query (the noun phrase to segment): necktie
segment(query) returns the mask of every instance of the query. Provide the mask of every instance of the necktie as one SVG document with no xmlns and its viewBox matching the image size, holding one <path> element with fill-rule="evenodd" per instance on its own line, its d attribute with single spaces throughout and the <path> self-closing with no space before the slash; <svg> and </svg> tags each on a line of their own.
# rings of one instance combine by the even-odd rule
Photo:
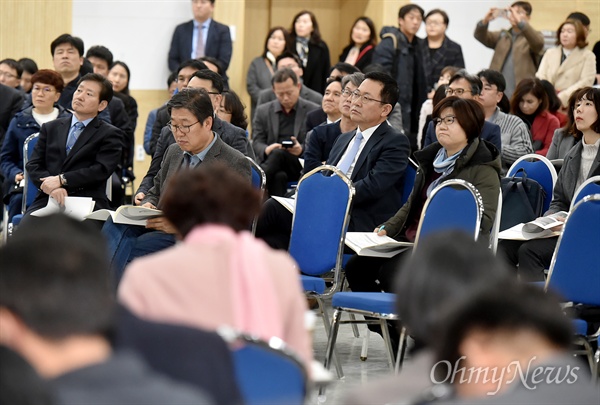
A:
<svg viewBox="0 0 600 405">
<path fill-rule="evenodd" d="M 350 168 L 357 154 L 363 139 L 362 133 L 357 131 L 355 138 L 354 137 L 354 142 L 351 148 L 337 165 L 338 169 L 347 175 L 348 171 Z"/>
<path fill-rule="evenodd" d="M 203 24 L 198 27 L 198 31 L 196 49 L 196 58 L 200 58 L 205 56 L 204 42 L 203 38 L 204 24 Z"/>
<path fill-rule="evenodd" d="M 83 123 L 79 122 L 76 122 L 72 127 L 68 136 L 66 147 L 66 151 L 68 155 L 78 138 L 81 133 L 85 127 Z"/>
</svg>

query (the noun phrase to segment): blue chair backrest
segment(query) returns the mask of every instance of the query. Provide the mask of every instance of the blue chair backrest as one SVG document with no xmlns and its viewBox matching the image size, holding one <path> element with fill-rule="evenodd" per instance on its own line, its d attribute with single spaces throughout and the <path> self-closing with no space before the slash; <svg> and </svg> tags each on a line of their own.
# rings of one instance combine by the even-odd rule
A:
<svg viewBox="0 0 600 405">
<path fill-rule="evenodd" d="M 556 180 L 556 171 L 552 165 L 544 156 L 538 155 L 525 155 L 515 162 L 510 168 L 506 176 L 508 177 L 516 174 L 519 168 L 523 168 L 527 175 L 527 177 L 537 181 L 542 186 L 546 193 L 543 206 L 543 212 L 547 211 L 552 200 L 553 194 L 554 184 Z M 532 161 L 528 161 L 529 158 L 538 160 Z M 516 177 L 521 177 L 518 173 Z"/>
<path fill-rule="evenodd" d="M 474 241 L 478 238 L 483 208 L 480 195 L 473 185 L 463 180 L 457 179 L 444 181 L 432 191 L 424 206 L 417 234 L 416 245 L 418 245 L 418 240 L 433 233 L 448 230 L 463 230 L 468 234 L 474 236 Z"/>
<path fill-rule="evenodd" d="M 39 133 L 36 133 L 29 136 L 25 141 L 23 146 L 24 150 L 23 156 L 24 158 L 24 171 L 25 185 L 23 190 L 25 198 L 23 198 L 23 204 L 22 209 L 24 213 L 28 206 L 29 207 L 34 200 L 38 194 L 38 190 L 31 180 L 26 169 L 27 162 L 31 157 L 36 145 L 39 138 Z"/>
<path fill-rule="evenodd" d="M 338 169 L 332 166 L 321 166 L 304 175 L 298 184 L 296 199 L 296 204 L 290 241 L 289 252 L 298 264 L 301 271 L 305 274 L 315 276 L 321 275 L 335 268 L 337 263 L 341 264 L 341 255 L 348 218 L 354 190 L 350 180 L 345 177 Z M 334 172 L 331 176 L 324 175 L 323 171 Z"/>
<path fill-rule="evenodd" d="M 594 194 L 600 194 L 600 176 L 593 176 L 580 185 L 580 186 L 576 191 L 573 199 L 571 203 L 571 208 L 580 201 L 583 197 Z"/>
<path fill-rule="evenodd" d="M 564 226 L 564 230 L 559 239 L 551 264 L 547 281 L 546 288 L 557 292 L 562 295 L 565 300 L 589 305 L 600 306 L 600 263 L 597 250 L 600 245 L 600 194 L 587 195 L 571 209 Z"/>
<path fill-rule="evenodd" d="M 264 190 L 266 183 L 266 175 L 262 169 L 255 161 L 248 157 L 245 157 L 250 161 L 251 167 L 252 182 L 252 186 L 260 190 Z"/>
<path fill-rule="evenodd" d="M 405 170 L 404 179 L 403 191 L 402 196 L 402 206 L 407 202 L 410 195 L 413 189 L 416 176 L 417 168 L 416 164 L 410 158 L 408 164 Z"/>
<path fill-rule="evenodd" d="M 246 405 L 280 405 L 300 405 L 304 403 L 306 392 L 306 375 L 300 363 L 292 357 L 283 352 L 272 349 L 265 344 L 247 343 L 244 346 L 233 351 L 233 356 L 236 378 Z"/>
</svg>

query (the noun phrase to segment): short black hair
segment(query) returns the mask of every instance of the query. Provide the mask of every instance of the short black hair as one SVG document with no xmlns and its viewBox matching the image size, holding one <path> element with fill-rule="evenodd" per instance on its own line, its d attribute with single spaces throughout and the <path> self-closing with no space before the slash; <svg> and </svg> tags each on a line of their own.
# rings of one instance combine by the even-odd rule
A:
<svg viewBox="0 0 600 405">
<path fill-rule="evenodd" d="M 531 331 L 543 337 L 552 345 L 565 351 L 569 349 L 572 339 L 573 333 L 570 322 L 561 309 L 559 299 L 551 291 L 545 292 L 541 287 L 511 280 L 503 282 L 492 288 L 480 291 L 469 298 L 448 306 L 436 337 L 436 360 L 440 361 L 435 371 L 439 377 L 445 376 L 448 370 L 444 366 L 455 366 L 461 362 L 460 345 L 472 331 L 481 330 L 491 333 L 498 332 L 510 333 L 520 331 Z"/>
<path fill-rule="evenodd" d="M 329 75 L 336 69 L 341 72 L 347 75 L 359 72 L 361 72 L 361 70 L 355 66 L 345 62 L 339 62 L 332 66 L 332 67 L 329 72 Z"/>
<path fill-rule="evenodd" d="M 178 67 L 176 71 L 177 74 L 183 69 L 187 67 L 191 67 L 197 70 L 209 69 L 208 68 L 202 61 L 201 61 L 197 59 L 190 59 L 181 63 Z"/>
<path fill-rule="evenodd" d="M 110 69 L 113 64 L 113 55 L 111 51 L 107 48 L 101 45 L 97 45 L 89 48 L 86 54 L 86 58 L 95 57 L 103 60 L 107 63 L 107 67 Z"/>
<path fill-rule="evenodd" d="M 177 81 L 177 78 L 178 72 L 171 72 L 168 77 L 167 80 L 167 87 L 170 87 L 172 83 Z"/>
<path fill-rule="evenodd" d="M 100 96 L 100 102 L 105 101 L 108 103 L 112 100 L 114 94 L 113 90 L 112 85 L 106 78 L 99 74 L 93 73 L 88 73 L 79 79 L 77 83 L 77 87 L 84 81 L 93 81 L 99 83 L 101 87 Z"/>
<path fill-rule="evenodd" d="M 248 118 L 245 112 L 245 107 L 238 95 L 232 90 L 227 90 L 223 92 L 223 100 L 222 102 L 225 110 L 231 114 L 231 119 L 230 123 L 233 125 L 246 130 L 248 126 Z"/>
<path fill-rule="evenodd" d="M 298 65 L 301 69 L 303 69 L 303 65 L 301 60 L 299 56 L 295 53 L 286 50 L 276 58 L 275 63 L 275 68 L 276 68 L 280 60 L 287 58 L 292 58 Z"/>
<path fill-rule="evenodd" d="M 205 70 L 200 70 L 194 73 L 193 77 L 199 78 L 200 79 L 207 80 L 211 82 L 212 86 L 219 94 L 223 93 L 224 87 L 224 83 L 221 75 L 208 69 L 203 69 Z"/>
<path fill-rule="evenodd" d="M 21 78 L 22 72 L 23 74 L 23 69 L 21 66 L 15 59 L 8 58 L 0 61 L 0 64 L 5 64 L 16 71 L 17 73 L 17 78 Z"/>
<path fill-rule="evenodd" d="M 18 60 L 19 65 L 22 67 L 23 71 L 33 75 L 35 73 L 36 73 L 39 69 L 36 62 L 30 58 L 22 58 Z"/>
<path fill-rule="evenodd" d="M 471 93 L 473 96 L 481 94 L 482 87 L 482 83 L 480 79 L 476 76 L 468 73 L 466 69 L 461 69 L 452 76 L 449 82 L 451 84 L 456 81 L 460 79 L 464 79 L 469 82 L 471 89 Z"/>
<path fill-rule="evenodd" d="M 399 10 L 398 17 L 402 19 L 409 13 L 414 10 L 416 10 L 420 12 L 422 18 L 424 17 L 425 13 L 423 9 L 423 8 L 416 4 L 412 3 L 402 6 Z"/>
<path fill-rule="evenodd" d="M 380 83 L 384 86 L 381 90 L 380 99 L 383 103 L 391 105 L 393 109 L 399 98 L 399 89 L 396 80 L 391 77 L 388 73 L 380 72 L 370 72 L 365 75 L 364 80 L 369 79 Z"/>
<path fill-rule="evenodd" d="M 105 335 L 112 327 L 112 319 L 114 303 L 110 278 L 110 270 L 105 242 L 98 229 L 86 222 L 80 222 L 65 216 L 57 214 L 46 217 L 34 218 L 22 223 L 5 246 L 0 249 L 0 305 L 15 314 L 29 328 L 37 334 L 48 339 L 62 339 L 75 335 Z"/>
<path fill-rule="evenodd" d="M 185 109 L 189 111 L 203 124 L 208 117 L 214 117 L 214 112 L 212 102 L 207 91 L 203 89 L 185 88 L 172 97 L 167 104 L 168 113 L 170 115 L 173 109 Z"/>
<path fill-rule="evenodd" d="M 573 12 L 566 18 L 568 19 L 572 19 L 580 21 L 583 26 L 587 28 L 588 28 L 591 22 L 588 16 L 585 14 L 581 12 Z"/>
<path fill-rule="evenodd" d="M 80 57 L 83 57 L 84 53 L 84 42 L 81 38 L 75 37 L 69 34 L 62 34 L 54 40 L 51 44 L 51 55 L 54 56 L 55 49 L 60 45 L 67 43 L 73 46 L 78 52 Z"/>
<path fill-rule="evenodd" d="M 526 12 L 527 16 L 530 16 L 532 12 L 532 6 L 529 2 L 525 1 L 518 1 L 511 4 L 511 7 L 521 7 Z"/>
<path fill-rule="evenodd" d="M 299 81 L 299 80 L 296 74 L 292 69 L 288 68 L 284 68 L 276 70 L 272 78 L 272 86 L 276 83 L 282 83 L 288 80 L 289 79 L 291 79 L 294 85 L 298 85 Z"/>
<path fill-rule="evenodd" d="M 433 345 L 437 339 L 435 331 L 444 318 L 444 310 L 451 303 L 464 299 L 482 289 L 493 288 L 501 281 L 514 277 L 483 243 L 474 241 L 473 236 L 459 231 L 443 231 L 424 238 L 419 247 L 403 266 L 395 285 L 397 312 L 412 336 L 429 346 Z"/>
<path fill-rule="evenodd" d="M 199 59 L 199 60 L 204 62 L 208 62 L 216 66 L 217 68 L 218 74 L 222 76 L 224 74 L 222 62 L 215 58 L 210 56 L 204 56 L 200 58 Z"/>
<path fill-rule="evenodd" d="M 449 19 L 448 14 L 444 11 L 440 9 L 433 9 L 428 12 L 424 18 L 425 22 L 426 21 L 428 17 L 434 15 L 434 14 L 438 14 L 442 16 L 444 23 L 447 27 L 449 24 Z"/>
<path fill-rule="evenodd" d="M 498 71 L 490 69 L 485 69 L 480 71 L 476 76 L 480 78 L 485 78 L 487 82 L 491 85 L 495 85 L 500 92 L 504 92 L 506 88 L 506 81 L 503 75 Z"/>
<path fill-rule="evenodd" d="M 553 113 L 559 110 L 562 106 L 561 102 L 556 93 L 555 87 L 548 80 L 542 79 L 541 83 L 548 96 L 548 110 Z"/>
</svg>

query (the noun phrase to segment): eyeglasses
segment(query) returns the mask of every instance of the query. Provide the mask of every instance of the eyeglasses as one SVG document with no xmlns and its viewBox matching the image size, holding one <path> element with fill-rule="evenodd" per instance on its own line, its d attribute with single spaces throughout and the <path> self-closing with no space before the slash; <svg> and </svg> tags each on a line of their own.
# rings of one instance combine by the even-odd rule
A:
<svg viewBox="0 0 600 405">
<path fill-rule="evenodd" d="M 448 87 L 445 92 L 447 96 L 450 96 L 455 95 L 459 96 L 466 92 L 468 92 L 472 93 L 472 91 L 467 89 L 457 88 L 459 89 L 453 89 Z"/>
<path fill-rule="evenodd" d="M 435 126 L 439 126 L 443 121 L 445 125 L 450 125 L 454 123 L 456 118 L 456 117 L 452 115 L 448 115 L 448 116 L 441 118 L 435 118 L 434 117 L 433 122 Z"/>
<path fill-rule="evenodd" d="M 55 92 L 55 89 L 50 87 L 42 87 L 35 85 L 32 88 L 32 93 L 35 92 L 41 92 L 45 94 L 49 94 Z"/>
<path fill-rule="evenodd" d="M 179 131 L 184 134 L 188 134 L 190 132 L 190 128 L 195 125 L 199 123 L 201 121 L 198 121 L 190 125 L 173 125 L 170 120 L 167 124 L 167 125 L 172 132 L 173 134 L 177 131 Z"/>
<path fill-rule="evenodd" d="M 361 93 L 357 90 L 355 90 L 355 91 L 351 93 L 352 100 L 356 100 L 356 99 L 360 98 L 363 104 L 367 104 L 371 102 L 377 102 L 383 104 L 387 104 L 387 103 L 380 100 L 377 100 L 369 97 L 365 95 L 361 95 Z"/>
<path fill-rule="evenodd" d="M 341 95 L 346 98 L 351 96 L 352 94 L 353 93 L 349 90 L 347 89 L 343 89 L 345 90 L 342 90 Z"/>
</svg>

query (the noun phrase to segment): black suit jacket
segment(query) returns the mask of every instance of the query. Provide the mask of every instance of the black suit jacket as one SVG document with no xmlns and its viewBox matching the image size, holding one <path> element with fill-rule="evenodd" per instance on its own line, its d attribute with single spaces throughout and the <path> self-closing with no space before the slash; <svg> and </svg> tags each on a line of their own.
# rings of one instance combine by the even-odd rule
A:
<svg viewBox="0 0 600 405">
<path fill-rule="evenodd" d="M 70 128 L 71 117 L 57 119 L 42 125 L 38 141 L 26 168 L 33 183 L 39 188 L 42 182 L 39 178 L 64 174 L 68 184 L 66 189 L 69 196 L 78 196 L 91 197 L 96 201 L 95 209 L 109 208 L 109 204 L 106 194 L 106 181 L 116 169 L 120 159 L 123 134 L 119 129 L 101 120 L 96 117 L 88 124 L 80 135 L 69 154 L 66 153 L 66 143 Z M 32 212 L 47 205 L 48 195 L 41 191 L 27 211 Z"/>
<path fill-rule="evenodd" d="M 336 140 L 341 134 L 340 120 L 331 124 L 315 126 L 313 130 L 308 132 L 306 142 L 305 140 L 304 161 L 304 166 L 303 173 L 307 173 L 322 164 L 322 162 L 327 161 L 333 146 Z"/>
<path fill-rule="evenodd" d="M 232 55 L 232 42 L 229 27 L 225 25 L 212 20 L 208 31 L 205 49 L 205 56 L 213 57 L 220 61 L 224 70 L 227 71 Z M 191 59 L 193 32 L 193 19 L 188 22 L 178 25 L 175 30 L 173 35 L 168 57 L 168 63 L 170 71 L 176 71 L 179 65 L 185 61 Z"/>
<path fill-rule="evenodd" d="M 255 158 L 253 148 L 248 140 L 244 130 L 235 126 L 216 117 L 214 117 L 212 129 L 220 136 L 223 142 L 254 160 Z M 155 147 L 150 166 L 136 193 L 142 192 L 146 194 L 153 185 L 153 180 L 160 169 L 162 160 L 167 148 L 175 142 L 172 132 L 167 126 L 164 126 L 161 132 Z"/>
<path fill-rule="evenodd" d="M 21 111 L 24 97 L 22 93 L 10 87 L 0 84 L 0 148 L 2 145 L 3 139 L 11 120 L 17 112 Z"/>
<path fill-rule="evenodd" d="M 407 166 L 410 149 L 408 138 L 390 126 L 384 121 L 371 136 L 365 145 L 359 156 L 351 176 L 356 191 L 349 223 L 349 231 L 371 232 L 379 225 L 393 216 L 402 205 L 402 195 L 404 179 L 404 173 Z M 356 130 L 339 135 L 329 155 L 328 164 L 337 165 L 356 133 Z"/>
<path fill-rule="evenodd" d="M 325 42 L 322 41 L 318 44 L 309 43 L 309 51 L 307 63 L 303 70 L 303 84 L 314 90 L 321 94 L 324 94 L 327 79 L 329 75 L 330 65 L 330 55 L 328 47 Z"/>
<path fill-rule="evenodd" d="M 428 89 L 431 89 L 438 80 L 440 76 L 442 69 L 447 66 L 453 66 L 461 68 L 465 68 L 465 65 L 461 46 L 447 37 L 445 37 L 441 46 L 433 55 L 426 49 L 423 53 L 425 64 L 429 70 L 426 75 Z M 425 44 L 427 45 L 427 40 L 425 40 Z"/>
<path fill-rule="evenodd" d="M 235 377 L 234 365 L 230 350 L 221 337 L 216 333 L 179 325 L 159 323 L 140 319 L 124 307 L 120 306 L 118 312 L 115 345 L 117 349 L 129 349 L 137 351 L 153 369 L 175 380 L 191 384 L 211 395 L 217 404 L 239 404 L 243 402 Z"/>
</svg>

